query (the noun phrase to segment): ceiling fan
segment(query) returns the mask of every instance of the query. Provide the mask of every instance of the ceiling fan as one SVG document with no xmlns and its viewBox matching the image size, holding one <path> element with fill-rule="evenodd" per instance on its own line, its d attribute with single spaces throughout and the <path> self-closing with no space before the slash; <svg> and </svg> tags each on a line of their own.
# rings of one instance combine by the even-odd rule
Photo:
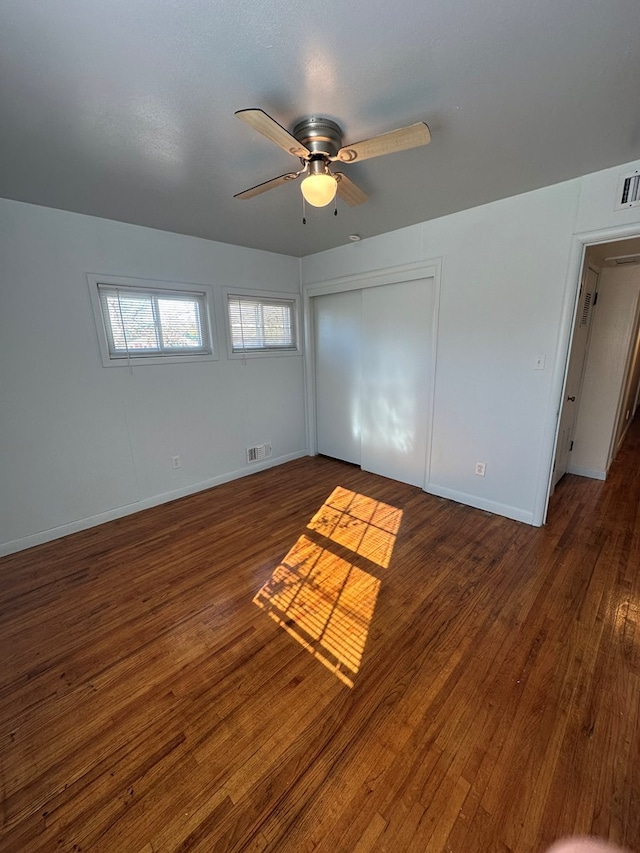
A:
<svg viewBox="0 0 640 853">
<path fill-rule="evenodd" d="M 334 122 L 325 118 L 313 117 L 303 120 L 290 133 L 261 109 L 246 109 L 235 112 L 237 117 L 271 141 L 301 161 L 302 169 L 284 174 L 236 194 L 234 198 L 247 199 L 252 198 L 266 191 L 306 175 L 301 184 L 302 196 L 310 204 L 319 208 L 328 205 L 337 195 L 350 206 L 355 206 L 367 201 L 367 196 L 343 172 L 332 172 L 330 166 L 335 162 L 347 164 L 428 144 L 431 138 L 428 126 L 422 122 L 398 129 L 343 147 L 341 128 Z"/>
</svg>

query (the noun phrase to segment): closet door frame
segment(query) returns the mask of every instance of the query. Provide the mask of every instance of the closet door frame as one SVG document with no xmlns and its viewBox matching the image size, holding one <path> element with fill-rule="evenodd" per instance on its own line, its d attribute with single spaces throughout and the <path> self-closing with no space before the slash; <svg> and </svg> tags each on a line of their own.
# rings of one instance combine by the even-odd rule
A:
<svg viewBox="0 0 640 853">
<path fill-rule="evenodd" d="M 427 489 L 430 478 L 431 445 L 433 430 L 434 402 L 436 378 L 436 365 L 438 320 L 440 299 L 441 259 L 432 260 L 359 273 L 344 277 L 324 281 L 308 283 L 303 288 L 304 341 L 305 363 L 305 409 L 307 433 L 307 446 L 309 455 L 317 455 L 315 364 L 314 315 L 314 297 L 353 290 L 362 290 L 373 287 L 422 279 L 433 279 L 434 297 L 431 333 L 431 347 L 427 428 L 428 441 L 426 451 L 426 462 L 423 489 Z"/>
</svg>

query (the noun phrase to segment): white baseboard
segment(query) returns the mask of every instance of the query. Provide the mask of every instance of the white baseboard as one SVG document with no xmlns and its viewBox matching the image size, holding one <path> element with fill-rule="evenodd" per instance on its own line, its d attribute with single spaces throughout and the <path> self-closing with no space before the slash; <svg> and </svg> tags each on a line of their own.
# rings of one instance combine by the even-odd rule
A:
<svg viewBox="0 0 640 853">
<path fill-rule="evenodd" d="M 425 491 L 436 496 L 452 500 L 462 504 L 518 521 L 534 526 L 541 526 L 534 524 L 534 516 L 532 511 L 528 511 L 520 508 L 481 498 L 475 495 L 464 493 L 429 482 L 425 488 Z"/>
<path fill-rule="evenodd" d="M 567 472 L 568 473 L 590 478 L 601 480 L 606 480 L 607 472 L 599 469 L 592 469 L 573 465 L 569 465 Z"/>
<path fill-rule="evenodd" d="M 81 519 L 15 540 L 0 545 L 0 558 L 92 527 L 202 491 L 216 486 L 308 455 L 305 450 L 250 465 L 238 470 L 220 475 L 216 477 L 144 499 L 128 505 L 120 506 L 91 517 Z"/>
</svg>

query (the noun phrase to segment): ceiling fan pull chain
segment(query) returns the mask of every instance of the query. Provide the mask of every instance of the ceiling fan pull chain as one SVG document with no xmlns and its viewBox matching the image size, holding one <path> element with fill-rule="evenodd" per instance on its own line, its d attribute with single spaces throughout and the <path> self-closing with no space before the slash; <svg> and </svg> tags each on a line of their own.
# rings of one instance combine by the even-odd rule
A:
<svg viewBox="0 0 640 853">
<path fill-rule="evenodd" d="M 303 211 L 302 224 L 305 225 L 307 224 L 306 216 L 305 199 L 303 195 L 302 198 L 302 203 Z"/>
</svg>

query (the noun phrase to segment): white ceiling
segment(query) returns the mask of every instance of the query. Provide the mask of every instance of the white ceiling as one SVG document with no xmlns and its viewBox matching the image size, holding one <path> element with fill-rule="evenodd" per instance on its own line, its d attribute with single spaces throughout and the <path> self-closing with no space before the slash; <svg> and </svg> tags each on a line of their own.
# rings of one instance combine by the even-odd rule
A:
<svg viewBox="0 0 640 853">
<path fill-rule="evenodd" d="M 369 236 L 640 158 L 640 0 L 351 0 L 329 0 L 303 8 L 271 0 L 0 0 L 0 196 L 187 234 L 299 256 L 346 243 L 350 234 Z M 289 129 L 309 114 L 332 118 L 342 126 L 345 142 L 352 142 L 424 119 L 433 135 L 431 145 L 346 167 L 350 176 L 370 197 L 360 208 L 309 210 L 305 227 L 298 184 L 288 184 L 250 200 L 233 200 L 233 194 L 298 167 L 298 162 L 233 116 L 236 109 L 261 107 Z"/>
</svg>

